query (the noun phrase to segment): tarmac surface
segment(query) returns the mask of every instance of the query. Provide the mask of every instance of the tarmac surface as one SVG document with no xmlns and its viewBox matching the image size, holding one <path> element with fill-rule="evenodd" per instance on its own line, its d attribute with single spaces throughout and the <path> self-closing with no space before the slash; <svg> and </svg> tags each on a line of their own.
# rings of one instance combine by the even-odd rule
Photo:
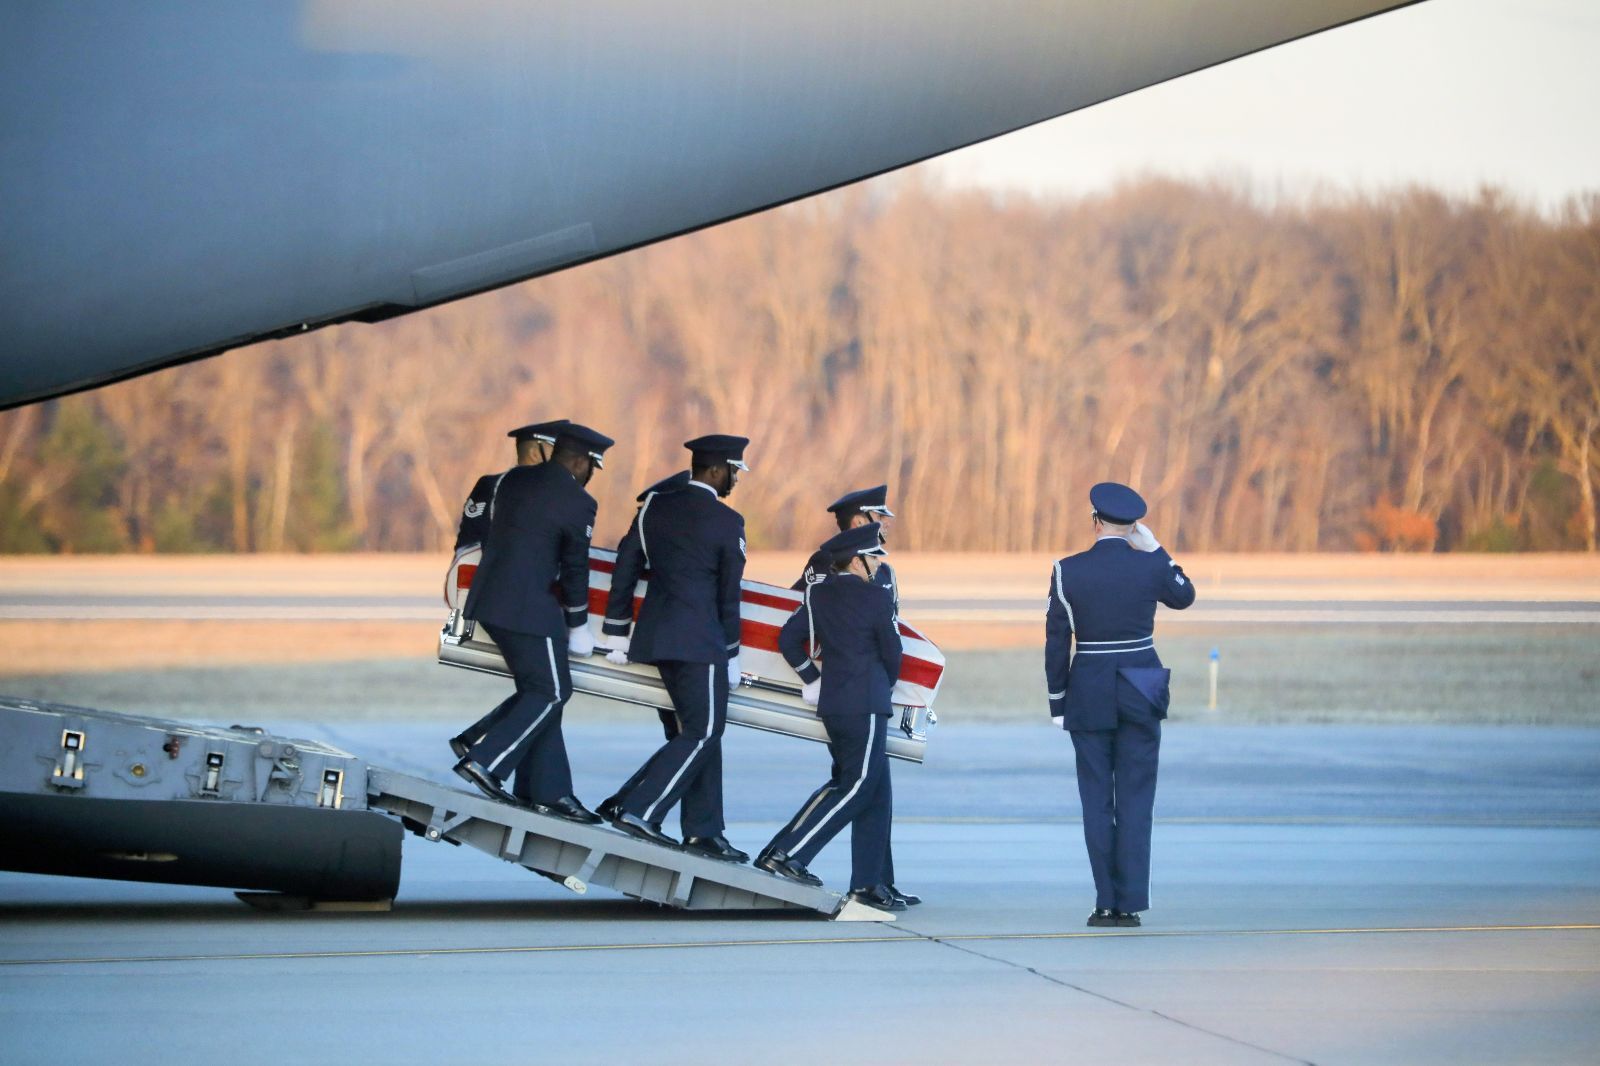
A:
<svg viewBox="0 0 1600 1066">
<path fill-rule="evenodd" d="M 1069 740 L 1040 723 L 941 726 L 924 767 L 895 762 L 899 884 L 927 899 L 892 924 L 834 924 L 809 915 L 681 914 L 596 891 L 585 898 L 474 851 L 408 838 L 401 894 L 390 914 L 256 914 L 220 890 L 0 874 L 0 1060 L 457 1063 L 1428 1062 L 1593 1062 L 1600 1039 L 1600 729 L 1493 726 L 1169 726 L 1156 817 L 1153 907 L 1140 930 L 1085 929 L 1093 894 L 1081 846 Z M 827 773 L 823 747 L 738 729 L 726 739 L 729 838 L 753 852 Z M 264 721 L 270 729 L 330 741 L 379 765 L 448 780 L 447 723 L 346 721 L 330 726 Z M 570 723 L 567 730 L 580 797 L 593 804 L 650 752 L 659 735 L 647 720 Z M 839 838 L 812 867 L 835 887 L 845 883 L 849 848 Z"/>
</svg>

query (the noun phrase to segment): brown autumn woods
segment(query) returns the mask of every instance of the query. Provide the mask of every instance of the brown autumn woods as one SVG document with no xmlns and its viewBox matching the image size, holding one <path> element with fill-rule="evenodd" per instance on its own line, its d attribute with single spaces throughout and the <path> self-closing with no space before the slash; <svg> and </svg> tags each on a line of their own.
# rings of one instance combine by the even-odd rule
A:
<svg viewBox="0 0 1600 1066">
<path fill-rule="evenodd" d="M 1151 502 L 1151 524 L 1168 545 L 1199 550 L 1595 549 L 1600 416 L 1600 196 L 1540 216 L 1492 192 L 1464 202 L 1421 190 L 1268 205 L 1236 188 L 1147 181 L 1098 197 L 1048 202 L 951 193 L 906 182 L 851 189 L 388 323 L 330 328 L 0 416 L 0 551 L 439 550 L 451 543 L 460 505 L 474 478 L 511 462 L 508 427 L 560 415 L 588 422 L 620 440 L 591 488 L 600 500 L 599 542 L 621 535 L 639 487 L 684 465 L 680 440 L 706 431 L 749 433 L 753 471 L 735 497 L 755 547 L 808 547 L 828 531 L 822 505 L 846 489 L 888 480 L 903 548 L 1058 551 L 1083 539 L 1088 485 L 1108 477 L 1135 483 Z"/>
</svg>

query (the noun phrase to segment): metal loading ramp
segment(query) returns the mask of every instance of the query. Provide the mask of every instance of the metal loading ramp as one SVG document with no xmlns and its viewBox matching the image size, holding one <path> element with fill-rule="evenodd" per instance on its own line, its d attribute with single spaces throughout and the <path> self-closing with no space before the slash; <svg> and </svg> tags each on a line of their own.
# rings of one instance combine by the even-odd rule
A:
<svg viewBox="0 0 1600 1066">
<path fill-rule="evenodd" d="M 689 910 L 812 910 L 839 920 L 894 921 L 894 914 L 851 902 L 826 889 L 803 885 L 747 866 L 718 861 L 636 839 L 605 827 L 578 824 L 479 796 L 395 771 L 369 767 L 367 777 L 368 807 L 398 816 L 407 827 L 425 839 L 465 845 L 546 876 L 581 894 L 598 885 L 634 898 Z"/>
</svg>

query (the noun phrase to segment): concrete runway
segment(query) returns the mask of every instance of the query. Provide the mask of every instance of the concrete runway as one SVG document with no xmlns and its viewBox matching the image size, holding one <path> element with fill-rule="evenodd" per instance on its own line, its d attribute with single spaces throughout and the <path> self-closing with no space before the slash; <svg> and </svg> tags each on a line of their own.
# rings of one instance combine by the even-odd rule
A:
<svg viewBox="0 0 1600 1066">
<path fill-rule="evenodd" d="M 972 725 L 935 732 L 928 766 L 895 765 L 899 882 L 928 900 L 891 925 L 836 925 L 805 916 L 724 916 L 675 913 L 596 892 L 585 899 L 478 853 L 408 838 L 401 896 L 390 915 L 256 915 L 218 890 L 0 875 L 0 1061 L 297 1061 L 435 1063 L 986 1062 L 1592 1062 L 1600 1036 L 1600 730 L 1514 727 L 1186 726 L 1168 728 L 1158 809 L 1153 907 L 1142 930 L 1091 931 L 1082 924 L 1093 898 L 1079 837 L 1069 741 L 1042 725 Z M 729 837 L 754 851 L 827 772 L 821 746 L 739 730 L 727 737 Z M 447 779 L 446 723 L 261 724 L 332 741 L 379 764 Z M 643 722 L 575 722 L 568 730 L 580 795 L 593 803 L 650 751 L 657 735 Z M 847 876 L 848 848 L 837 840 L 813 867 L 834 886 Z"/>
<path fill-rule="evenodd" d="M 11 592 L 0 589 L 0 621 L 63 620 L 386 621 L 438 622 L 444 614 L 436 596 L 187 594 L 146 592 L 138 594 Z M 1159 623 L 1216 624 L 1306 623 L 1357 625 L 1388 624 L 1489 624 L 1592 625 L 1600 623 L 1600 603 L 1576 600 L 1430 600 L 1225 599 L 1201 603 L 1182 613 L 1160 608 Z M 902 605 L 907 616 L 923 623 L 1036 623 L 1040 617 L 1039 598 L 906 598 Z"/>
</svg>

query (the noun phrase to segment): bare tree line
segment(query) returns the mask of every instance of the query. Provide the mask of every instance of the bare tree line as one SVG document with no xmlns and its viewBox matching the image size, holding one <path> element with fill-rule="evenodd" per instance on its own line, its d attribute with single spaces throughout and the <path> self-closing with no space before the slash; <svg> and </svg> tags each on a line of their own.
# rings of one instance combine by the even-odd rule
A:
<svg viewBox="0 0 1600 1066">
<path fill-rule="evenodd" d="M 1000 200 L 906 184 L 845 191 L 385 324 L 327 329 L 0 416 L 0 551 L 439 550 L 451 543 L 461 502 L 475 477 L 510 463 L 509 427 L 560 415 L 587 422 L 619 439 L 596 483 L 602 542 L 621 535 L 639 487 L 684 465 L 681 440 L 710 430 L 749 433 L 754 471 L 736 496 L 755 547 L 808 547 L 827 531 L 822 505 L 846 489 L 888 480 L 901 519 L 897 543 L 915 549 L 1060 550 L 1082 539 L 1088 485 L 1111 477 L 1139 486 L 1167 543 L 1199 550 L 1462 549 L 1595 549 L 1600 417 L 1600 196 L 1545 218 L 1489 192 L 1467 203 L 1422 190 L 1266 206 L 1238 189 L 1151 181 L 1075 201 Z"/>
</svg>

